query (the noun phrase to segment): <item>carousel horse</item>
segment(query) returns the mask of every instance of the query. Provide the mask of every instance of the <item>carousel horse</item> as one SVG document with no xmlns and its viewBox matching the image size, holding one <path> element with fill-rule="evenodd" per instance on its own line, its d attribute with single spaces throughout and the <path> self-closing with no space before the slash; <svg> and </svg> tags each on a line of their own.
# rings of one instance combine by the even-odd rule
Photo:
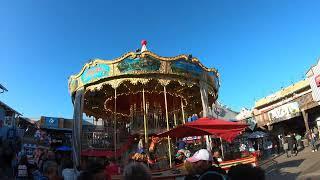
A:
<svg viewBox="0 0 320 180">
<path fill-rule="evenodd" d="M 150 165 L 154 164 L 158 161 L 155 151 L 156 153 L 156 148 L 158 143 L 160 142 L 160 139 L 161 138 L 152 136 L 150 145 L 148 149 L 149 150 L 148 153 L 145 153 L 143 149 L 143 141 L 141 138 L 138 144 L 138 152 L 135 153 L 131 158 L 131 159 L 135 161 L 144 162 Z"/>
<path fill-rule="evenodd" d="M 132 160 L 140 162 L 147 162 L 147 160 L 148 158 L 146 153 L 145 152 L 144 148 L 143 139 L 141 138 L 138 143 L 137 151 L 135 152 L 131 158 Z"/>
<path fill-rule="evenodd" d="M 155 152 L 156 151 L 156 147 L 159 142 L 160 142 L 160 138 L 158 137 L 156 137 L 152 136 L 151 140 L 152 140 L 150 145 L 149 148 L 149 152 Z"/>
<path fill-rule="evenodd" d="M 147 154 L 137 153 L 135 153 L 131 158 L 132 160 L 140 162 L 147 162 L 148 161 L 148 157 Z"/>
</svg>

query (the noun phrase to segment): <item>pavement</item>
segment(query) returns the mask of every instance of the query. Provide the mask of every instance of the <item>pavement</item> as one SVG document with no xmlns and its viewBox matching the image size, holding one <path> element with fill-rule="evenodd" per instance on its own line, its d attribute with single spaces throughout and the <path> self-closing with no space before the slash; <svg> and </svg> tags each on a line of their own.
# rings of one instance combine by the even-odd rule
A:
<svg viewBox="0 0 320 180">
<path fill-rule="evenodd" d="M 314 180 L 312 179 L 319 180 L 320 178 L 320 151 L 312 152 L 310 147 L 306 147 L 306 148 L 300 151 L 297 156 L 293 156 L 288 158 L 285 154 L 277 155 L 279 156 L 272 157 L 267 160 L 260 162 L 259 165 L 261 167 L 265 170 L 267 180 L 296 180 L 294 179 L 303 180 Z"/>
</svg>

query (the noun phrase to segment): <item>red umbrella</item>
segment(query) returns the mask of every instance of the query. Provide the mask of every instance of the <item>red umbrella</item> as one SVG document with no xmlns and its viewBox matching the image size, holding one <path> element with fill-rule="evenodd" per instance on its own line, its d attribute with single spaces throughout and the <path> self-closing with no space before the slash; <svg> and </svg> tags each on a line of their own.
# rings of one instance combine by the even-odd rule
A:
<svg viewBox="0 0 320 180">
<path fill-rule="evenodd" d="M 236 122 L 232 122 L 225 120 L 213 118 L 201 118 L 197 120 L 196 121 L 184 124 L 165 132 L 159 134 L 157 135 L 161 137 L 165 137 L 167 136 L 181 138 L 183 137 L 194 136 L 213 135 L 221 138 L 229 142 L 230 142 L 245 129 L 248 125 L 241 123 Z"/>
</svg>

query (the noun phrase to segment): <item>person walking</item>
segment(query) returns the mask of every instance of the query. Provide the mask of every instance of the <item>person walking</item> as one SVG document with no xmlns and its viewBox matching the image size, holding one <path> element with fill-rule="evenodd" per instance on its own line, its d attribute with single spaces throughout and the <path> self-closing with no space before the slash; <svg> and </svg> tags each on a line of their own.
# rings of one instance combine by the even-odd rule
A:
<svg viewBox="0 0 320 180">
<path fill-rule="evenodd" d="M 288 159 L 290 157 L 288 153 L 289 147 L 288 141 L 288 137 L 286 136 L 284 136 L 283 139 L 283 148 L 285 153 L 286 153 Z"/>
<path fill-rule="evenodd" d="M 293 152 L 296 157 L 298 153 L 298 148 L 296 147 L 298 147 L 296 138 L 295 137 L 295 133 L 294 133 L 290 135 L 292 136 L 291 137 L 293 142 Z"/>
<path fill-rule="evenodd" d="M 316 144 L 315 146 L 316 140 L 316 134 L 313 132 L 311 132 L 309 137 L 310 139 L 310 140 L 312 151 L 313 152 L 317 151 Z"/>
<path fill-rule="evenodd" d="M 297 150 L 301 149 L 301 138 L 302 138 L 300 134 L 299 136 L 298 132 L 296 135 L 295 133 L 295 138 L 297 142 Z"/>
<path fill-rule="evenodd" d="M 294 142 L 295 138 L 294 138 L 292 133 L 291 133 L 287 136 L 288 138 L 288 143 L 290 151 L 291 157 L 294 153 L 295 155 L 294 150 L 294 146 L 295 140 Z"/>
</svg>

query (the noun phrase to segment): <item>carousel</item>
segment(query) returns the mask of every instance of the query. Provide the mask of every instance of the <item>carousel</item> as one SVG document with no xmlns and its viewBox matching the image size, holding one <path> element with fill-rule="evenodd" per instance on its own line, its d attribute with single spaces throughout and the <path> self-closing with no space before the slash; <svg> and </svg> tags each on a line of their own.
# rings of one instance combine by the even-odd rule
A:
<svg viewBox="0 0 320 180">
<path fill-rule="evenodd" d="M 139 159 L 150 161 L 157 160 L 162 168 L 172 167 L 172 158 L 173 146 L 170 137 L 158 139 L 155 135 L 173 128 L 186 122 L 188 118 L 195 114 L 206 118 L 218 96 L 219 84 L 219 75 L 216 69 L 206 67 L 196 58 L 191 55 L 181 55 L 173 57 L 164 57 L 147 50 L 147 41 L 143 40 L 141 44 L 143 48 L 127 53 L 120 57 L 112 60 L 94 59 L 85 64 L 79 73 L 69 78 L 69 89 L 74 106 L 73 141 L 73 154 L 76 165 L 80 165 L 82 156 L 92 156 Z M 91 127 L 83 125 L 83 114 L 88 117 L 93 117 L 95 126 Z"/>
</svg>

